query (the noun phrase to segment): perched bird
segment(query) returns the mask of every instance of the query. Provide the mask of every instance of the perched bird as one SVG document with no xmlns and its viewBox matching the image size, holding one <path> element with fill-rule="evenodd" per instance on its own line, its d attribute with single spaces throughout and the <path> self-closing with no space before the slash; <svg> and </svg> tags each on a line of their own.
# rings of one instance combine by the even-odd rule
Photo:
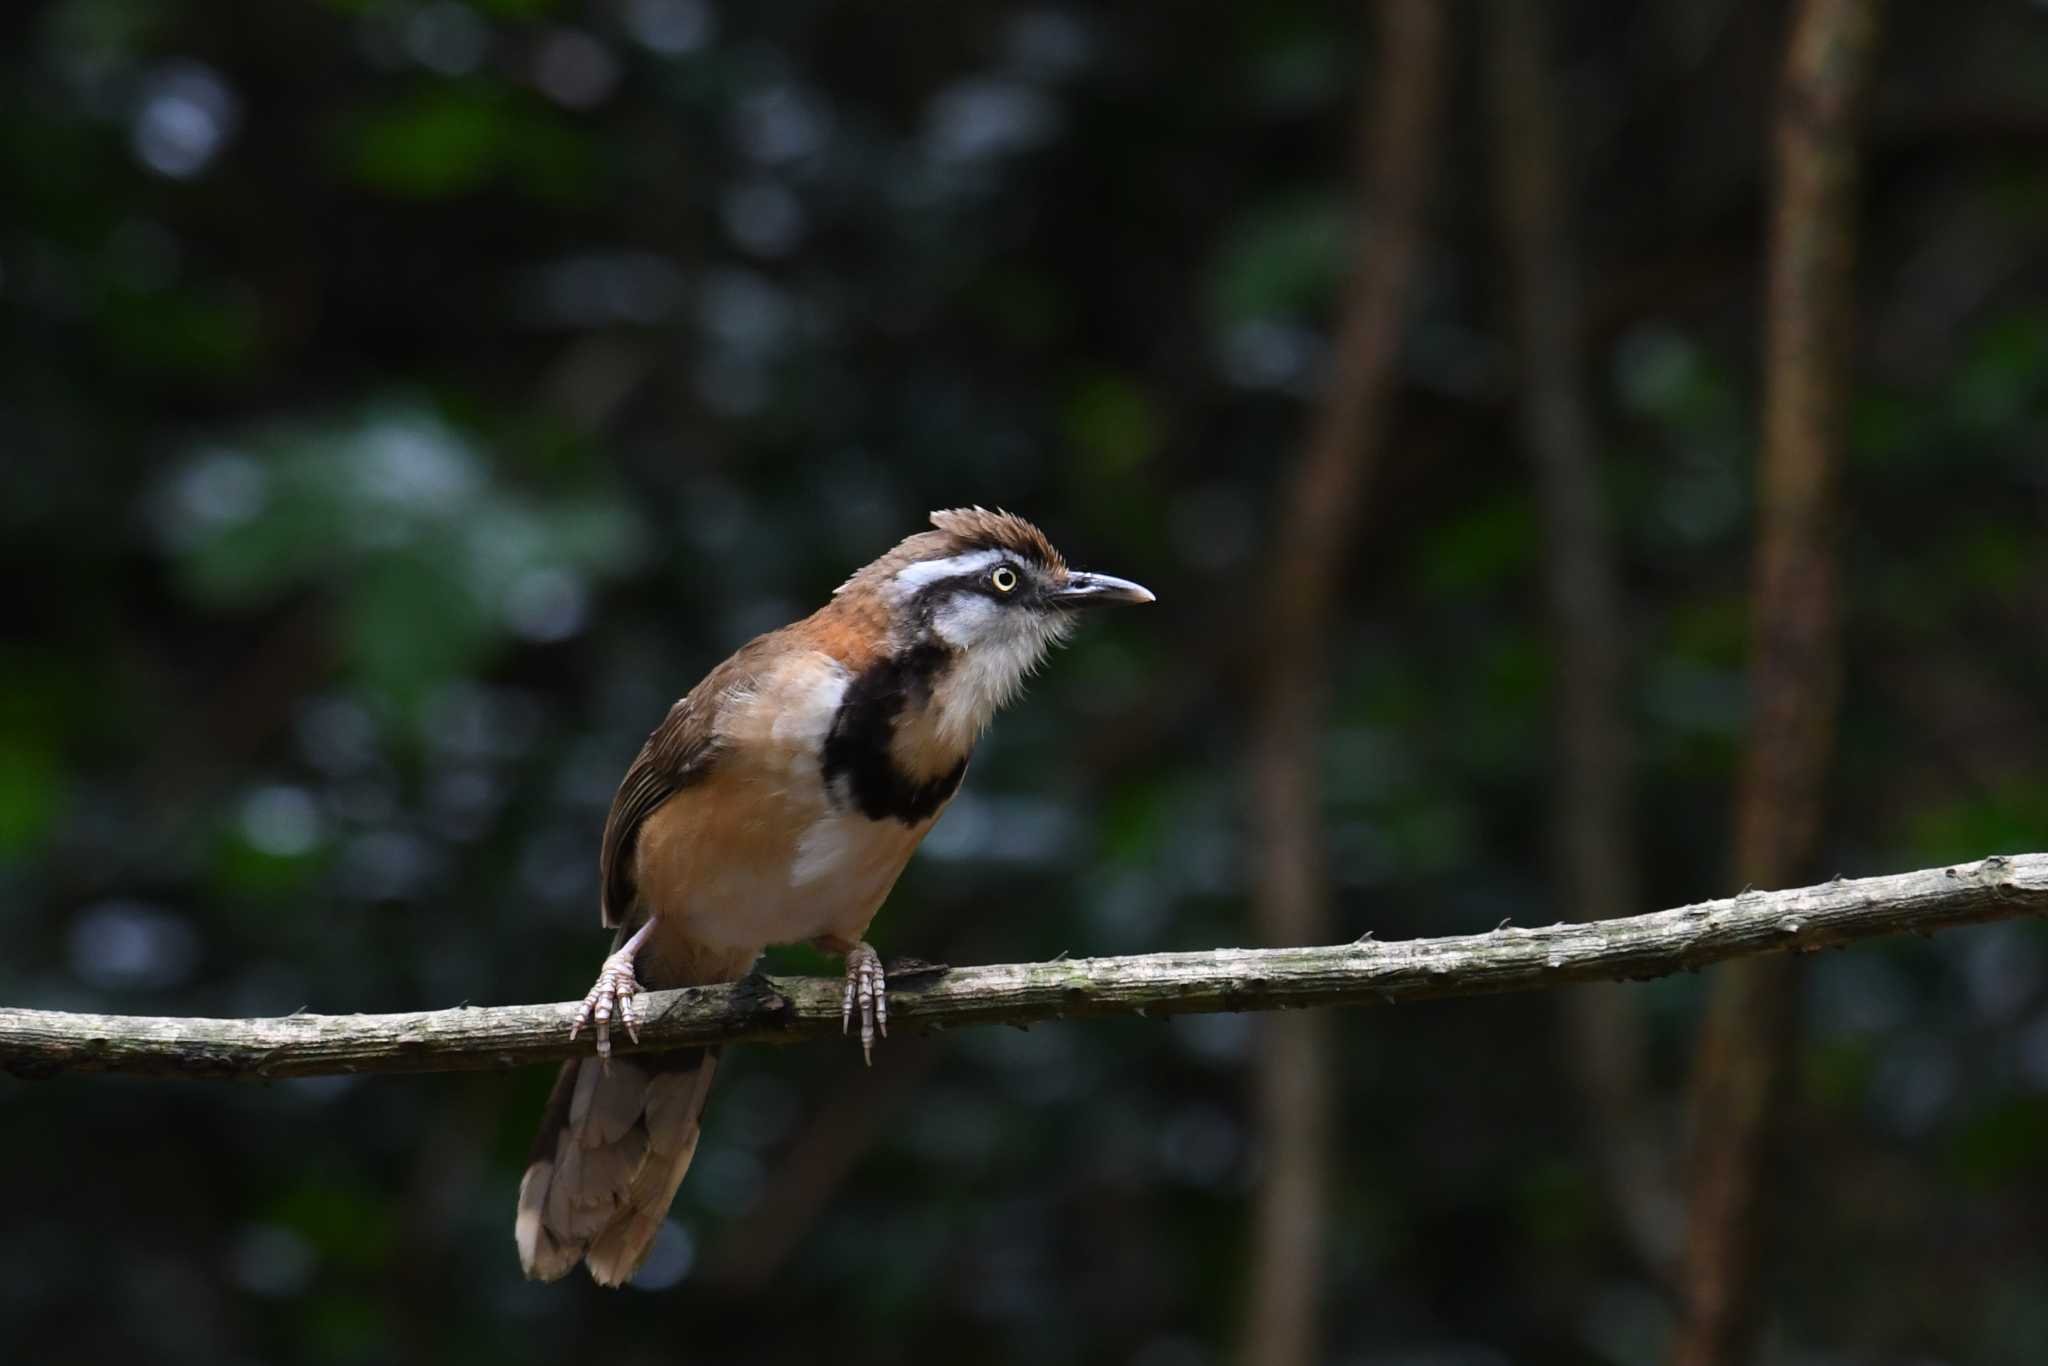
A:
<svg viewBox="0 0 2048 1366">
<path fill-rule="evenodd" d="M 960 786 L 975 740 L 1085 607 L 1152 602 L 1149 591 L 1121 578 L 1072 570 L 1038 529 L 1017 516 L 975 508 L 932 513 L 933 530 L 913 535 L 848 579 L 814 615 L 749 642 L 673 705 L 625 774 L 604 827 L 600 859 L 602 921 L 617 937 L 570 1033 L 595 1022 L 596 1056 L 563 1065 L 520 1187 L 514 1237 L 527 1276 L 554 1280 L 583 1259 L 599 1284 L 621 1285 L 643 1262 L 693 1155 L 718 1050 L 709 1047 L 611 1059 L 612 1023 L 634 1034 L 639 991 L 736 980 L 770 944 L 807 943 L 845 957 L 844 1029 L 857 1017 L 864 1056 L 888 1024 L 884 969 L 864 933 L 913 852 Z"/>
</svg>

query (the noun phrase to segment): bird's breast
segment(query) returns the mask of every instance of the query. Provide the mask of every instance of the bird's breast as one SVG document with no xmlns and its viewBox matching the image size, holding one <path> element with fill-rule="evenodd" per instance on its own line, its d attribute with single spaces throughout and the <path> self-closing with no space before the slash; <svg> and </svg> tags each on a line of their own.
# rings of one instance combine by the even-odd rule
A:
<svg viewBox="0 0 2048 1366">
<path fill-rule="evenodd" d="M 752 677 L 723 700 L 717 726 L 719 757 L 705 780 L 680 792 L 645 822 L 636 852 L 638 881 L 663 933 L 683 936 L 695 947 L 740 951 L 828 936 L 858 938 L 960 781 L 964 756 L 936 775 L 905 773 L 891 755 L 891 739 L 914 682 L 902 674 L 853 673 L 825 654 L 808 652 Z"/>
</svg>

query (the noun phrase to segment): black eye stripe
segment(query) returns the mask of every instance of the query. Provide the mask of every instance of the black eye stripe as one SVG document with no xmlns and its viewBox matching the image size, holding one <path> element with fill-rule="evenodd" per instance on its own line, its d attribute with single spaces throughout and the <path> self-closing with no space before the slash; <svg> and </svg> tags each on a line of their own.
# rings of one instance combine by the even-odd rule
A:
<svg viewBox="0 0 2048 1366">
<path fill-rule="evenodd" d="M 969 591 L 994 596 L 1006 601 L 1035 600 L 1026 565 L 1007 558 L 983 570 L 932 581 L 919 586 L 910 600 L 915 612 L 927 619 L 940 602 L 958 592 Z M 997 589 L 991 581 L 999 571 L 1007 571 L 1016 577 L 1008 589 Z M 1031 565 L 1031 572 L 1044 572 L 1041 566 Z"/>
</svg>

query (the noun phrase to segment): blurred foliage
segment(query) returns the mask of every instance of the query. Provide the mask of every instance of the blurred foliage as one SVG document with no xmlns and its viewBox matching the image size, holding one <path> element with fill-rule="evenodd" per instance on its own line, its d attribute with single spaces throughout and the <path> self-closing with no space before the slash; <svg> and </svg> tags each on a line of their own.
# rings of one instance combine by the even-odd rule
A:
<svg viewBox="0 0 2048 1366">
<path fill-rule="evenodd" d="M 638 560 L 644 535 L 626 506 L 596 490 L 570 490 L 542 499 L 501 486 L 461 434 L 426 414 L 400 408 L 374 410 L 338 430 L 286 430 L 257 436 L 250 450 L 205 450 L 180 468 L 158 498 L 158 524 L 186 593 L 202 611 L 241 613 L 320 589 L 335 613 L 339 674 L 370 698 L 409 701 L 487 667 L 509 640 L 558 641 L 580 634 L 593 581 L 618 577 Z"/>
<path fill-rule="evenodd" d="M 613 784 L 666 704 L 745 638 L 800 614 L 934 507 L 979 500 L 1033 515 L 1076 560 L 1147 581 L 1159 607 L 1085 632 L 986 741 L 969 784 L 877 922 L 885 952 L 964 962 L 1242 943 L 1249 868 L 1238 753 L 1272 482 L 1300 450 L 1354 233 L 1349 182 L 1367 25 L 1341 6 L 723 5 L 700 0 L 43 0 L 1 15 L 0 542 L 12 588 L 0 651 L 0 1000 L 59 1008 L 232 1015 L 557 999 L 582 990 L 598 960 L 593 851 Z M 1246 1193 L 1262 1174 L 1245 1111 L 1248 1025 L 1231 1016 L 893 1040 L 871 1075 L 836 1048 L 734 1050 L 675 1216 L 638 1291 L 520 1282 L 508 1237 L 513 1190 L 547 1075 L 335 1079 L 241 1088 L 104 1080 L 0 1084 L 0 1152 L 16 1174 L 0 1256 L 0 1341 L 26 1356 L 165 1361 L 977 1359 L 1197 1365 L 1222 1359 L 1240 1307 Z M 2048 186 L 2039 12 L 1973 3 L 1896 14 L 1870 155 L 1844 540 L 1849 596 L 1845 714 L 1824 875 L 2048 847 Z M 1774 6 L 1554 7 L 1604 474 L 1620 559 L 1645 893 L 1662 905 L 1725 891 L 1726 803 L 1742 730 L 1765 130 L 1782 26 Z M 1545 872 L 1554 664 L 1538 591 L 1545 549 L 1523 452 L 1485 146 L 1467 87 L 1447 135 L 1387 458 L 1346 587 L 1324 753 L 1330 860 L 1345 933 L 1393 938 L 1557 919 Z M 2020 1363 L 2038 1358 L 2048 1277 L 2048 938 L 2004 925 L 1817 961 L 1795 1139 L 1783 1157 L 1769 1361 Z M 1548 1000 L 1532 996 L 1339 1015 L 1342 1120 L 1328 1343 L 1339 1362 L 1632 1363 L 1658 1355 L 1669 1309 L 1600 1202 Z M 1700 984 L 1640 986 L 1669 1134 Z M 1483 9 L 1460 9 L 1463 85 Z"/>
</svg>

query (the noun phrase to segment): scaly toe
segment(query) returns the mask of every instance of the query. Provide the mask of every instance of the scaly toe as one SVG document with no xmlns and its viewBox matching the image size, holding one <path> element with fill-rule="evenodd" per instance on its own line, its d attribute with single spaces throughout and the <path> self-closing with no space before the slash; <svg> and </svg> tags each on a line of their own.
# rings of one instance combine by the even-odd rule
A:
<svg viewBox="0 0 2048 1366">
<path fill-rule="evenodd" d="M 594 1026 L 596 1054 L 607 1069 L 611 1052 L 611 1026 L 615 1016 L 628 1035 L 636 1044 L 639 1040 L 636 1001 L 640 988 L 630 962 L 608 959 L 594 984 L 581 1003 L 571 1026 L 570 1037 L 574 1040 L 585 1026 Z"/>
<path fill-rule="evenodd" d="M 842 1001 L 842 1034 L 849 1032 L 857 1006 L 860 1023 L 859 1037 L 862 1045 L 864 1060 L 871 1066 L 874 1042 L 878 1036 L 887 1037 L 887 1011 L 886 979 L 879 956 L 869 945 L 859 943 L 847 957 L 845 985 Z"/>
</svg>

